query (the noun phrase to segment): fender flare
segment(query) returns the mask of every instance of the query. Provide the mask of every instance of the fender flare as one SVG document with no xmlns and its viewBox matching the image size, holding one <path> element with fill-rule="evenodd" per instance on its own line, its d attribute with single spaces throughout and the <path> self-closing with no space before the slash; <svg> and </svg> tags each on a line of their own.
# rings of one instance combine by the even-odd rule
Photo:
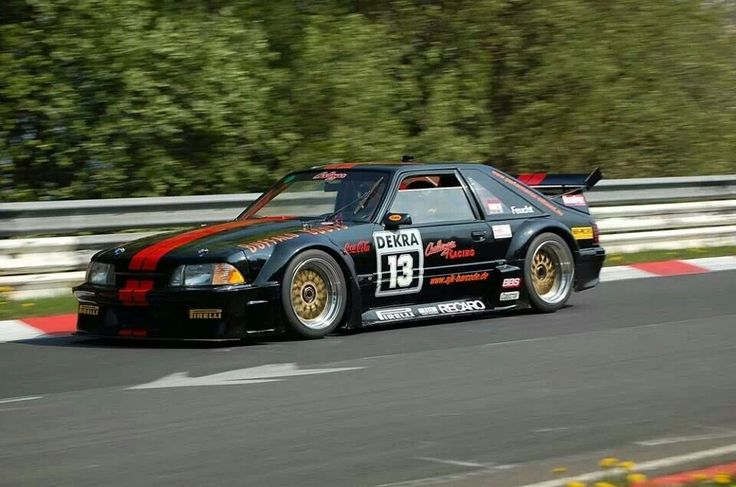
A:
<svg viewBox="0 0 736 487">
<path fill-rule="evenodd" d="M 529 246 L 532 240 L 538 235 L 545 232 L 553 233 L 562 237 L 569 246 L 574 258 L 577 258 L 579 247 L 568 228 L 562 223 L 556 220 L 548 218 L 531 219 L 524 223 L 515 233 L 513 237 L 506 256 L 507 262 L 517 262 L 524 259 Z"/>
<path fill-rule="evenodd" d="M 344 273 L 348 291 L 348 307 L 340 329 L 361 327 L 361 318 L 362 302 L 360 290 L 357 284 L 357 275 L 354 262 L 347 254 L 330 240 L 319 236 L 306 237 L 282 243 L 276 246 L 255 280 L 253 285 L 264 284 L 268 282 L 275 282 L 282 283 L 286 268 L 291 260 L 300 253 L 309 250 L 321 250 L 334 258 Z"/>
</svg>

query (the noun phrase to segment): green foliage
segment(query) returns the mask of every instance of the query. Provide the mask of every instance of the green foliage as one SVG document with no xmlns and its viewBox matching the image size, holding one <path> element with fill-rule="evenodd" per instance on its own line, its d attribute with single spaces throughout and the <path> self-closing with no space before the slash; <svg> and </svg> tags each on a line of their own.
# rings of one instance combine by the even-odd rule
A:
<svg viewBox="0 0 736 487">
<path fill-rule="evenodd" d="M 506 170 L 585 171 L 600 165 L 608 177 L 736 172 L 736 31 L 724 3 L 693 0 L 666 2 L 563 0 L 416 0 L 277 2 L 270 0 L 114 0 L 4 0 L 0 6 L 0 200 L 19 200 L 238 192 L 262 189 L 287 170 L 341 160 L 395 160 L 407 152 L 423 160 L 486 160 Z"/>
</svg>

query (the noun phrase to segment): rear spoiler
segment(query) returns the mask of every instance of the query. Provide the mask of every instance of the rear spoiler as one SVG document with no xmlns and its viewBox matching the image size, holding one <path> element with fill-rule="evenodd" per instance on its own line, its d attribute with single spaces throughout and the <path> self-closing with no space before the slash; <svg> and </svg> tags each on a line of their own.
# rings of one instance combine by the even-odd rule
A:
<svg viewBox="0 0 736 487">
<path fill-rule="evenodd" d="M 566 206 L 575 207 L 587 212 L 587 202 L 582 192 L 592 189 L 603 177 L 600 168 L 596 168 L 593 172 L 588 175 L 584 174 L 558 174 L 536 173 L 524 173 L 517 176 L 518 180 L 544 194 L 551 197 Z"/>
</svg>

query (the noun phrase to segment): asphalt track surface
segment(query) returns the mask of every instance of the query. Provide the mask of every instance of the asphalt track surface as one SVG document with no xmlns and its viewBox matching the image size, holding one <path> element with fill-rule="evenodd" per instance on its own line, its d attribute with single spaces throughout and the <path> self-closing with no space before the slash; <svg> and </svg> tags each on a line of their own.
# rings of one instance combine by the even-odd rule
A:
<svg viewBox="0 0 736 487">
<path fill-rule="evenodd" d="M 736 271 L 614 282 L 574 296 L 567 308 L 553 315 L 521 314 L 430 325 L 397 327 L 314 341 L 275 341 L 243 346 L 125 345 L 69 337 L 0 344 L 0 485 L 82 486 L 113 485 L 331 486 L 374 485 L 515 485 L 549 478 L 549 467 L 560 464 L 589 471 L 602 454 L 633 455 L 639 460 L 736 442 Z M 291 363 L 303 368 L 357 367 L 349 371 L 289 377 L 277 382 L 134 390 L 127 389 L 180 371 L 196 377 L 249 367 Z"/>
</svg>

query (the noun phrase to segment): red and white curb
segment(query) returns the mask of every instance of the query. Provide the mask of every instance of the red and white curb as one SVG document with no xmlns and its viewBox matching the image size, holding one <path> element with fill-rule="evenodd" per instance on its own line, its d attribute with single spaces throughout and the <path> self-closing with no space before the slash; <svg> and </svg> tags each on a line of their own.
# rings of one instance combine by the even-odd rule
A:
<svg viewBox="0 0 736 487">
<path fill-rule="evenodd" d="M 10 320 L 0 321 L 0 343 L 61 335 L 68 335 L 74 331 L 76 326 L 76 314 L 67 314 L 63 315 L 44 317 L 25 318 L 22 320 Z"/>
<path fill-rule="evenodd" d="M 647 278 L 693 274 L 727 270 L 736 270 L 736 256 L 719 257 L 644 263 L 621 266 L 604 267 L 601 272 L 601 281 L 606 282 L 632 279 Z M 24 340 L 43 337 L 69 334 L 75 330 L 76 314 L 63 315 L 46 317 L 28 318 L 21 320 L 10 320 L 0 321 L 0 343 Z"/>
<path fill-rule="evenodd" d="M 720 476 L 725 476 L 728 480 L 736 474 L 736 462 L 718 465 L 700 469 L 681 472 L 674 474 L 657 477 L 636 485 L 636 487 L 685 487 L 699 481 L 712 481 Z M 723 479 L 726 481 L 717 483 L 732 485 L 730 481 Z"/>
<path fill-rule="evenodd" d="M 694 274 L 736 269 L 736 256 L 703 258 L 686 260 L 674 260 L 607 267 L 603 268 L 600 276 L 601 282 L 645 278 L 673 276 L 689 274 Z"/>
</svg>

